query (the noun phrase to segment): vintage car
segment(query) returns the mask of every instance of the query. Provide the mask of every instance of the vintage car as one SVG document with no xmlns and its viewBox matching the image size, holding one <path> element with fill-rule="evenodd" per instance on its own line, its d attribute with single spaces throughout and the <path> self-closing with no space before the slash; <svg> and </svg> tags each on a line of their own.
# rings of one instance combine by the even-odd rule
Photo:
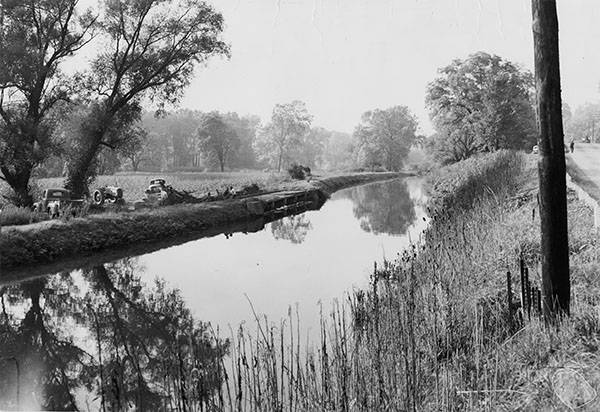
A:
<svg viewBox="0 0 600 412">
<path fill-rule="evenodd" d="M 161 178 L 151 179 L 149 187 L 145 191 L 145 200 L 152 203 L 157 203 L 161 204 L 165 202 L 169 197 L 170 187 L 166 186 L 166 180 Z"/>
<path fill-rule="evenodd" d="M 117 204 L 124 204 L 125 202 L 123 196 L 123 188 L 116 186 L 105 186 L 97 189 L 93 192 L 92 197 L 93 203 L 96 205 L 101 205 L 105 202 Z"/>
<path fill-rule="evenodd" d="M 150 181 L 150 185 L 158 185 L 165 186 L 166 184 L 166 180 L 163 178 L 155 178 L 151 180 Z"/>
<path fill-rule="evenodd" d="M 78 208 L 82 206 L 84 201 L 83 199 L 73 199 L 69 190 L 61 188 L 52 188 L 44 190 L 41 201 L 34 204 L 34 210 L 43 213 L 48 213 L 52 218 L 57 217 L 69 206 L 73 208 Z"/>
</svg>

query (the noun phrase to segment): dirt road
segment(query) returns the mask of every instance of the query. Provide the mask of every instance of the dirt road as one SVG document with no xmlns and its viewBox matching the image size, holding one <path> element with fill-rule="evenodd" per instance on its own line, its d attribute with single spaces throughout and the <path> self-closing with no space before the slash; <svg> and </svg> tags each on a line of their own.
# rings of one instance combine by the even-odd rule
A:
<svg viewBox="0 0 600 412">
<path fill-rule="evenodd" d="M 574 153 L 567 154 L 567 165 L 568 171 L 574 181 L 580 185 L 591 197 L 600 202 L 600 144 L 582 143 L 576 143 Z"/>
</svg>

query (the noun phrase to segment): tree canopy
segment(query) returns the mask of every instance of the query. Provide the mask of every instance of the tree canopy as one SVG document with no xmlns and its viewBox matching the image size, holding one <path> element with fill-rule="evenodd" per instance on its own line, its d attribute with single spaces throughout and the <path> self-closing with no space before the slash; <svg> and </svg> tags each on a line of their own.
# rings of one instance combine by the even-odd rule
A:
<svg viewBox="0 0 600 412">
<path fill-rule="evenodd" d="M 76 10 L 77 0 L 44 0 L 26 2 L 12 1 L 0 1 L 0 8 L 0 88 L 0 177 L 8 183 L 13 191 L 12 201 L 18 205 L 28 206 L 32 204 L 29 182 L 33 169 L 49 157 L 55 147 L 52 137 L 58 118 L 56 110 L 60 102 L 69 101 L 75 92 L 77 84 L 60 69 L 66 59 L 92 40 L 96 19 L 89 11 L 78 15 Z"/>
<path fill-rule="evenodd" d="M 382 166 L 389 170 L 398 170 L 402 167 L 403 162 L 416 139 L 417 121 L 414 115 L 404 106 L 395 106 L 384 110 L 378 109 L 364 113 L 361 120 L 354 133 L 357 140 L 359 163 L 367 167 Z"/>
<path fill-rule="evenodd" d="M 291 156 L 294 150 L 298 149 L 305 135 L 309 132 L 313 116 L 309 114 L 304 102 L 296 100 L 286 104 L 278 104 L 274 107 L 271 118 L 271 122 L 264 127 L 260 132 L 255 145 L 259 158 L 267 162 L 273 167 L 280 171 L 282 166 L 292 160 Z"/>
<path fill-rule="evenodd" d="M 567 139 L 574 138 L 572 139 L 583 141 L 589 139 L 590 142 L 600 142 L 600 104 L 596 103 L 587 103 L 577 107 L 571 117 L 563 118 L 566 125 L 566 135 Z"/>
<path fill-rule="evenodd" d="M 82 130 L 78 156 L 70 161 L 67 186 L 77 194 L 85 192 L 88 184 L 94 176 L 93 160 L 103 146 L 115 149 L 121 145 L 120 139 L 109 139 L 119 135 L 110 132 L 110 128 L 118 128 L 139 118 L 141 110 L 141 100 L 145 98 L 157 104 L 159 109 L 167 103 L 174 103 L 178 101 L 184 89 L 189 83 L 195 66 L 216 55 L 228 55 L 230 49 L 220 38 L 223 27 L 223 17 L 206 3 L 199 0 L 180 0 L 176 1 L 154 0 L 141 1 L 133 0 L 105 1 L 101 18 L 102 38 L 107 46 L 93 61 L 87 81 L 91 93 L 92 110 Z"/>
<path fill-rule="evenodd" d="M 503 148 L 519 149 L 529 147 L 535 143 L 535 113 L 532 100 L 533 92 L 533 78 L 530 72 L 521 69 L 516 65 L 497 56 L 482 52 L 478 52 L 463 60 L 457 59 L 447 66 L 440 69 L 438 77 L 428 85 L 426 99 L 432 121 L 437 131 L 437 135 L 431 143 L 436 158 L 443 163 L 458 161 L 478 152 L 497 150 Z"/>
<path fill-rule="evenodd" d="M 224 120 L 222 115 L 217 112 L 211 112 L 205 116 L 198 130 L 199 145 L 201 149 L 211 161 L 218 163 L 221 172 L 225 171 L 225 166 L 230 160 L 234 152 L 238 149 L 240 142 L 236 132 L 230 124 Z"/>
</svg>

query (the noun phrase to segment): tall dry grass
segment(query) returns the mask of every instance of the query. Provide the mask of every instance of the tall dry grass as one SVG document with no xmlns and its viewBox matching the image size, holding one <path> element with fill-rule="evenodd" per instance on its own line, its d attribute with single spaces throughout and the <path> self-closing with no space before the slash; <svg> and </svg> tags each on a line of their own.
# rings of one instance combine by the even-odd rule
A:
<svg viewBox="0 0 600 412">
<path fill-rule="evenodd" d="M 0 208 L 0 226 L 21 225 L 39 222 L 44 220 L 48 220 L 49 218 L 47 214 L 33 211 L 28 208 L 18 207 L 9 205 Z"/>
<path fill-rule="evenodd" d="M 233 334 L 231 373 L 227 382 L 231 409 L 252 411 L 359 410 L 495 410 L 563 408 L 567 405 L 556 395 L 555 368 L 591 341 L 599 349 L 600 317 L 598 307 L 598 282 L 590 280 L 600 267 L 599 245 L 589 226 L 590 212 L 571 198 L 572 246 L 578 244 L 573 267 L 574 288 L 573 317 L 556 330 L 548 330 L 539 319 L 521 321 L 508 310 L 505 284 L 507 270 L 517 274 L 519 256 L 525 256 L 535 284 L 537 272 L 539 221 L 535 213 L 534 161 L 518 154 L 501 151 L 442 171 L 434 178 L 432 188 L 449 188 L 437 179 L 454 182 L 457 190 L 433 192 L 434 199 L 447 207 L 431 211 L 431 224 L 418 243 L 401 253 L 395 261 L 385 262 L 374 269 L 369 290 L 357 291 L 322 313 L 319 341 L 315 342 L 300 335 L 300 316 L 290 310 L 287 318 L 276 325 L 258 317 L 255 330 L 241 328 Z M 587 365 L 591 375 L 597 362 Z"/>
</svg>

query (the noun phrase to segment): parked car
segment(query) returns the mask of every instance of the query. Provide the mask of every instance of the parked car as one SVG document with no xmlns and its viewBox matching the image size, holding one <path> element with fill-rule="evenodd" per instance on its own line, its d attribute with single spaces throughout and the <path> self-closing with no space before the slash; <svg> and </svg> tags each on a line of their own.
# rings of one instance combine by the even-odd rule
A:
<svg viewBox="0 0 600 412">
<path fill-rule="evenodd" d="M 48 213 L 52 219 L 53 218 L 58 217 L 69 205 L 73 208 L 79 208 L 83 205 L 84 199 L 73 199 L 69 190 L 61 188 L 52 188 L 44 190 L 41 201 L 34 203 L 34 210 L 43 213 Z"/>
<path fill-rule="evenodd" d="M 153 203 L 164 203 L 168 199 L 169 195 L 170 187 L 166 186 L 166 180 L 161 178 L 155 178 L 150 181 L 150 185 L 148 187 L 145 191 L 145 201 Z"/>
<path fill-rule="evenodd" d="M 121 187 L 113 186 L 105 186 L 99 188 L 94 191 L 92 195 L 92 199 L 95 205 L 102 205 L 105 201 L 109 203 L 120 204 L 124 204 L 125 202 L 123 198 L 123 190 Z"/>
</svg>

